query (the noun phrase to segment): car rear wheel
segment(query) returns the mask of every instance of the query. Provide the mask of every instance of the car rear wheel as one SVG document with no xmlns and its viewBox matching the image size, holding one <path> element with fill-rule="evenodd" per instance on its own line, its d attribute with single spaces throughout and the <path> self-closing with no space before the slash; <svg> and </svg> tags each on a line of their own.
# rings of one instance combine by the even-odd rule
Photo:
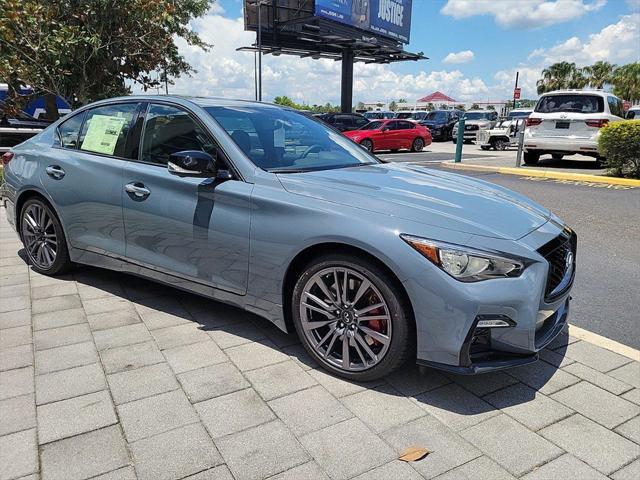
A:
<svg viewBox="0 0 640 480">
<path fill-rule="evenodd" d="M 555 160 L 562 160 L 564 156 L 563 154 L 552 154 L 552 159 Z"/>
<path fill-rule="evenodd" d="M 56 215 L 48 204 L 37 198 L 27 200 L 22 208 L 20 217 L 21 237 L 30 262 L 34 271 L 46 275 L 56 275 L 67 271 L 72 265 L 70 259 L 62 226 Z"/>
<path fill-rule="evenodd" d="M 402 295 L 389 275 L 373 262 L 343 254 L 328 254 L 317 259 L 305 267 L 295 285 L 292 297 L 292 310 L 295 327 L 304 346 L 309 353 L 319 364 L 336 375 L 353 380 L 366 381 L 385 376 L 403 364 L 413 352 L 413 322 L 404 304 Z"/>
<path fill-rule="evenodd" d="M 421 138 L 419 137 L 415 139 L 414 139 L 411 150 L 414 152 L 418 152 L 422 151 L 425 145 L 425 141 Z"/>
<path fill-rule="evenodd" d="M 365 139 L 360 142 L 360 145 L 370 152 L 373 152 L 373 143 L 372 141 L 368 139 Z"/>
<path fill-rule="evenodd" d="M 538 163 L 540 157 L 540 153 L 536 152 L 525 152 L 524 155 L 524 163 L 527 165 L 534 165 Z"/>
<path fill-rule="evenodd" d="M 507 143 L 504 139 L 498 138 L 499 139 L 495 139 L 492 143 L 493 148 L 498 151 L 504 151 L 507 147 Z"/>
</svg>

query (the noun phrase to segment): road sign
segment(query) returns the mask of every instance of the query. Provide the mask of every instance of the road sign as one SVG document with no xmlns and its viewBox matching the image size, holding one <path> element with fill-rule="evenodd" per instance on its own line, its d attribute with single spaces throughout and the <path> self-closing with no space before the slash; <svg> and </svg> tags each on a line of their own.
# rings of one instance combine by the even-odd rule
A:
<svg viewBox="0 0 640 480">
<path fill-rule="evenodd" d="M 514 93 L 513 98 L 517 100 L 520 99 L 521 93 L 521 89 L 520 87 L 516 87 L 514 90 Z"/>
<path fill-rule="evenodd" d="M 623 108 L 626 113 L 630 108 L 631 106 L 631 102 L 629 101 L 624 101 L 623 104 Z"/>
</svg>

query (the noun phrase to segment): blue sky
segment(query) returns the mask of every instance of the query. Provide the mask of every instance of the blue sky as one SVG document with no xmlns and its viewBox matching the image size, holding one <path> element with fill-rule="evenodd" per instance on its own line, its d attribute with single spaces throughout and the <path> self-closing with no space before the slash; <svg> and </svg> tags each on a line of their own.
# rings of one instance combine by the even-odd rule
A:
<svg viewBox="0 0 640 480">
<path fill-rule="evenodd" d="M 640 0 L 413 0 L 411 41 L 406 49 L 410 51 L 422 51 L 431 59 L 419 62 L 407 62 L 391 65 L 355 65 L 354 101 L 386 101 L 403 97 L 412 100 L 439 89 L 459 100 L 496 100 L 509 97 L 515 71 L 520 70 L 524 97 L 535 97 L 535 83 L 542 68 L 555 61 L 565 60 L 585 65 L 601 59 L 620 64 L 640 60 Z M 219 0 L 205 17 L 194 21 L 192 27 L 215 46 L 210 52 L 204 53 L 180 43 L 182 52 L 198 71 L 193 77 L 176 80 L 174 93 L 193 93 L 194 88 L 203 94 L 242 98 L 253 98 L 253 54 L 234 51 L 236 47 L 250 44 L 256 34 L 243 31 L 241 0 Z M 264 97 L 268 100 L 277 95 L 285 95 L 309 103 L 338 102 L 340 63 L 331 61 L 264 56 Z"/>
</svg>

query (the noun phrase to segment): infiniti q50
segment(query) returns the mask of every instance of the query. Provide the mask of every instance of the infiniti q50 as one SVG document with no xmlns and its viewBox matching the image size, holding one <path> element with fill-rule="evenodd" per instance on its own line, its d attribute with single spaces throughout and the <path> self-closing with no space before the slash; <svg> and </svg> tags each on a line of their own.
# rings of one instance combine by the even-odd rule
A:
<svg viewBox="0 0 640 480">
<path fill-rule="evenodd" d="M 538 353 L 566 324 L 575 269 L 576 234 L 551 212 L 523 196 L 490 183 L 416 165 L 383 163 L 364 149 L 314 118 L 289 109 L 252 102 L 166 96 L 134 96 L 101 101 L 77 110 L 4 155 L 5 173 L 1 193 L 8 217 L 20 235 L 33 270 L 46 275 L 57 275 L 77 264 L 88 264 L 143 276 L 243 308 L 267 319 L 285 331 L 296 331 L 312 358 L 331 372 L 354 380 L 368 380 L 387 374 L 412 358 L 416 363 L 461 373 L 478 373 L 534 362 Z"/>
</svg>

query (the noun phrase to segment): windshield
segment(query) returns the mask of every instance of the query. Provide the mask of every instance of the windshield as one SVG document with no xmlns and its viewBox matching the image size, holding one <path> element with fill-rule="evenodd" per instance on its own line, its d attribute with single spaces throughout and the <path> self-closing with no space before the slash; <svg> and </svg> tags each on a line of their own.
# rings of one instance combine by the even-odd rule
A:
<svg viewBox="0 0 640 480">
<path fill-rule="evenodd" d="M 447 120 L 447 113 L 442 111 L 433 111 L 428 113 L 428 114 L 425 118 L 426 120 L 439 121 L 446 122 Z"/>
<path fill-rule="evenodd" d="M 411 118 L 412 114 L 412 112 L 399 112 L 395 114 L 395 118 L 402 119 L 406 119 Z"/>
<path fill-rule="evenodd" d="M 376 130 L 381 128 L 384 123 L 385 122 L 379 121 L 372 121 L 361 128 L 360 130 Z"/>
<path fill-rule="evenodd" d="M 368 119 L 379 119 L 384 118 L 384 114 L 380 112 L 366 112 L 365 114 L 364 112 L 364 117 Z"/>
<path fill-rule="evenodd" d="M 467 120 L 472 120 L 489 119 L 489 116 L 490 112 L 469 112 L 465 114 L 466 121 Z"/>
<path fill-rule="evenodd" d="M 338 132 L 307 116 L 291 110 L 256 106 L 241 106 L 239 107 L 205 107 L 206 111 L 226 130 L 236 144 L 254 164 L 265 170 L 273 172 L 293 172 L 337 168 L 380 163 L 361 147 L 347 139 Z"/>
<path fill-rule="evenodd" d="M 594 95 L 568 94 L 562 94 L 558 95 L 549 95 L 541 98 L 535 108 L 535 112 L 542 113 L 568 112 L 585 113 L 599 113 L 604 111 L 604 101 L 602 97 Z"/>
</svg>

